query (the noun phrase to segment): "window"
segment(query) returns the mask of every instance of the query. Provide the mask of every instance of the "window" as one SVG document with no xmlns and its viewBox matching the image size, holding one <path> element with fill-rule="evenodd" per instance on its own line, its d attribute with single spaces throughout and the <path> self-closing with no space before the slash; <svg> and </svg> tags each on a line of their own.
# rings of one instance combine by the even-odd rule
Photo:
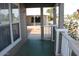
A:
<svg viewBox="0 0 79 59">
<path fill-rule="evenodd" d="M 36 23 L 40 23 L 40 19 L 41 21 L 40 17 L 35 17 L 35 21 Z"/>
<path fill-rule="evenodd" d="M 34 17 L 32 17 L 31 20 L 32 23 L 34 23 Z"/>
<path fill-rule="evenodd" d="M 10 28 L 9 15 L 9 8 L 7 3 L 1 3 L 0 6 L 0 52 L 2 50 L 10 44 L 11 44 L 11 39 L 10 32 Z"/>
<path fill-rule="evenodd" d="M 12 21 L 12 25 L 13 33 L 13 37 L 14 41 L 18 39 L 20 37 L 19 28 L 19 11 L 18 6 L 14 5 L 16 4 L 11 4 L 12 6 L 12 19 L 13 17 Z"/>
</svg>

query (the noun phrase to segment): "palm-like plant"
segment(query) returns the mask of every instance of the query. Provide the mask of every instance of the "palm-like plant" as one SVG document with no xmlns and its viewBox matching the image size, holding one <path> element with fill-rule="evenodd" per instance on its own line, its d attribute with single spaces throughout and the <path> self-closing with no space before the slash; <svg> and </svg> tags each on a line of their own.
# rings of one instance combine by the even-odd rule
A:
<svg viewBox="0 0 79 59">
<path fill-rule="evenodd" d="M 53 8 L 49 8 L 49 10 L 48 8 L 46 12 L 49 13 L 49 17 L 48 15 L 49 21 L 52 20 L 53 16 Z"/>
<path fill-rule="evenodd" d="M 65 22 L 66 28 L 68 28 L 69 32 L 69 35 L 75 39 L 75 40 L 79 40 L 78 35 L 77 28 L 78 30 L 78 22 L 77 22 L 79 19 L 79 14 L 76 12 L 75 12 L 71 15 L 67 15 L 67 19 L 71 21 L 70 22 L 68 26 L 67 25 Z M 76 20 L 76 22 L 73 21 Z"/>
</svg>

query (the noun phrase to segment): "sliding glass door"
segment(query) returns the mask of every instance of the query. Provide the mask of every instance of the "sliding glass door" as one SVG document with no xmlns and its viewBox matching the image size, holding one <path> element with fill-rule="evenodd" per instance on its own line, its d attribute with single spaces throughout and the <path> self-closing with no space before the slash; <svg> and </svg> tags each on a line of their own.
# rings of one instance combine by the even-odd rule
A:
<svg viewBox="0 0 79 59">
<path fill-rule="evenodd" d="M 20 25 L 19 27 L 20 22 L 19 17 L 19 10 L 18 5 L 14 4 L 2 3 L 0 3 L 0 51 L 1 51 L 7 47 L 11 44 L 15 44 L 16 40 L 19 39 L 20 39 L 20 31 L 19 29 Z"/>
<path fill-rule="evenodd" d="M 2 50 L 10 44 L 11 44 L 11 37 L 10 32 L 10 28 L 9 15 L 9 8 L 7 3 L 4 3 L 0 4 L 0 52 Z"/>
</svg>

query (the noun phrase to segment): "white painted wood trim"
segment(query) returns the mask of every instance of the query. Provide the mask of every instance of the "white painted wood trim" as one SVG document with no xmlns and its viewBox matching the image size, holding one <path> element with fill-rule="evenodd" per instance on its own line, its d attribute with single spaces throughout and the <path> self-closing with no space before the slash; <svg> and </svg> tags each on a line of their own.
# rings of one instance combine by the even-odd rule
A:
<svg viewBox="0 0 79 59">
<path fill-rule="evenodd" d="M 77 41 L 70 36 L 69 37 L 68 33 L 62 33 L 63 36 L 68 40 L 69 50 L 69 56 L 71 56 L 72 50 L 78 57 L 79 55 L 79 41 Z"/>
<path fill-rule="evenodd" d="M 69 56 L 71 56 L 72 52 L 72 50 L 69 46 Z"/>
<path fill-rule="evenodd" d="M 19 21 L 20 26 L 19 24 L 20 35 L 20 39 L 19 37 L 16 41 L 13 41 L 13 37 L 12 24 L 12 18 L 11 14 L 12 16 L 11 5 L 9 2 L 9 15 L 10 23 L 10 27 L 11 39 L 11 44 L 9 45 L 0 52 L 0 56 L 3 56 L 4 55 L 9 51 L 15 46 L 17 45 L 15 44 L 18 44 L 21 40 L 21 25 Z"/>
<path fill-rule="evenodd" d="M 70 54 L 72 50 L 73 50 L 75 54 L 79 56 L 79 41 L 77 41 L 71 37 L 67 34 L 63 34 L 64 37 L 68 39 L 66 40 L 69 40 L 69 48 L 71 49 Z"/>
<path fill-rule="evenodd" d="M 59 45 L 58 47 L 59 43 L 59 32 L 56 32 L 56 37 L 57 35 L 56 40 L 56 50 L 55 55 L 59 55 L 58 52 Z"/>
<path fill-rule="evenodd" d="M 18 4 L 19 14 L 19 26 L 20 38 L 22 41 L 21 29 L 21 20 L 23 19 L 20 19 L 20 4 Z"/>
<path fill-rule="evenodd" d="M 59 45 L 59 32 L 66 32 L 67 34 L 68 30 L 69 29 L 56 29 L 56 37 L 57 35 L 56 40 L 56 48 L 55 55 L 59 55 L 58 51 Z"/>
<path fill-rule="evenodd" d="M 11 4 L 9 2 L 9 14 L 10 24 L 10 28 L 11 38 L 11 42 L 12 44 L 14 40 L 13 39 L 13 35 L 12 24 L 12 15 Z"/>
</svg>

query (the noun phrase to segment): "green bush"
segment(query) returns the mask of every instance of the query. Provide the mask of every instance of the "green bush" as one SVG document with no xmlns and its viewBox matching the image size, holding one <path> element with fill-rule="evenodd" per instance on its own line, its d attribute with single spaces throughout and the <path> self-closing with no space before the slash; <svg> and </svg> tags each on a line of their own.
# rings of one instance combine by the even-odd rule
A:
<svg viewBox="0 0 79 59">
<path fill-rule="evenodd" d="M 78 30 L 78 23 L 76 22 L 70 21 L 68 26 L 68 23 L 65 22 L 64 26 L 66 27 L 64 28 L 67 28 L 70 36 L 76 40 L 79 40 L 78 35 L 77 28 Z"/>
</svg>

